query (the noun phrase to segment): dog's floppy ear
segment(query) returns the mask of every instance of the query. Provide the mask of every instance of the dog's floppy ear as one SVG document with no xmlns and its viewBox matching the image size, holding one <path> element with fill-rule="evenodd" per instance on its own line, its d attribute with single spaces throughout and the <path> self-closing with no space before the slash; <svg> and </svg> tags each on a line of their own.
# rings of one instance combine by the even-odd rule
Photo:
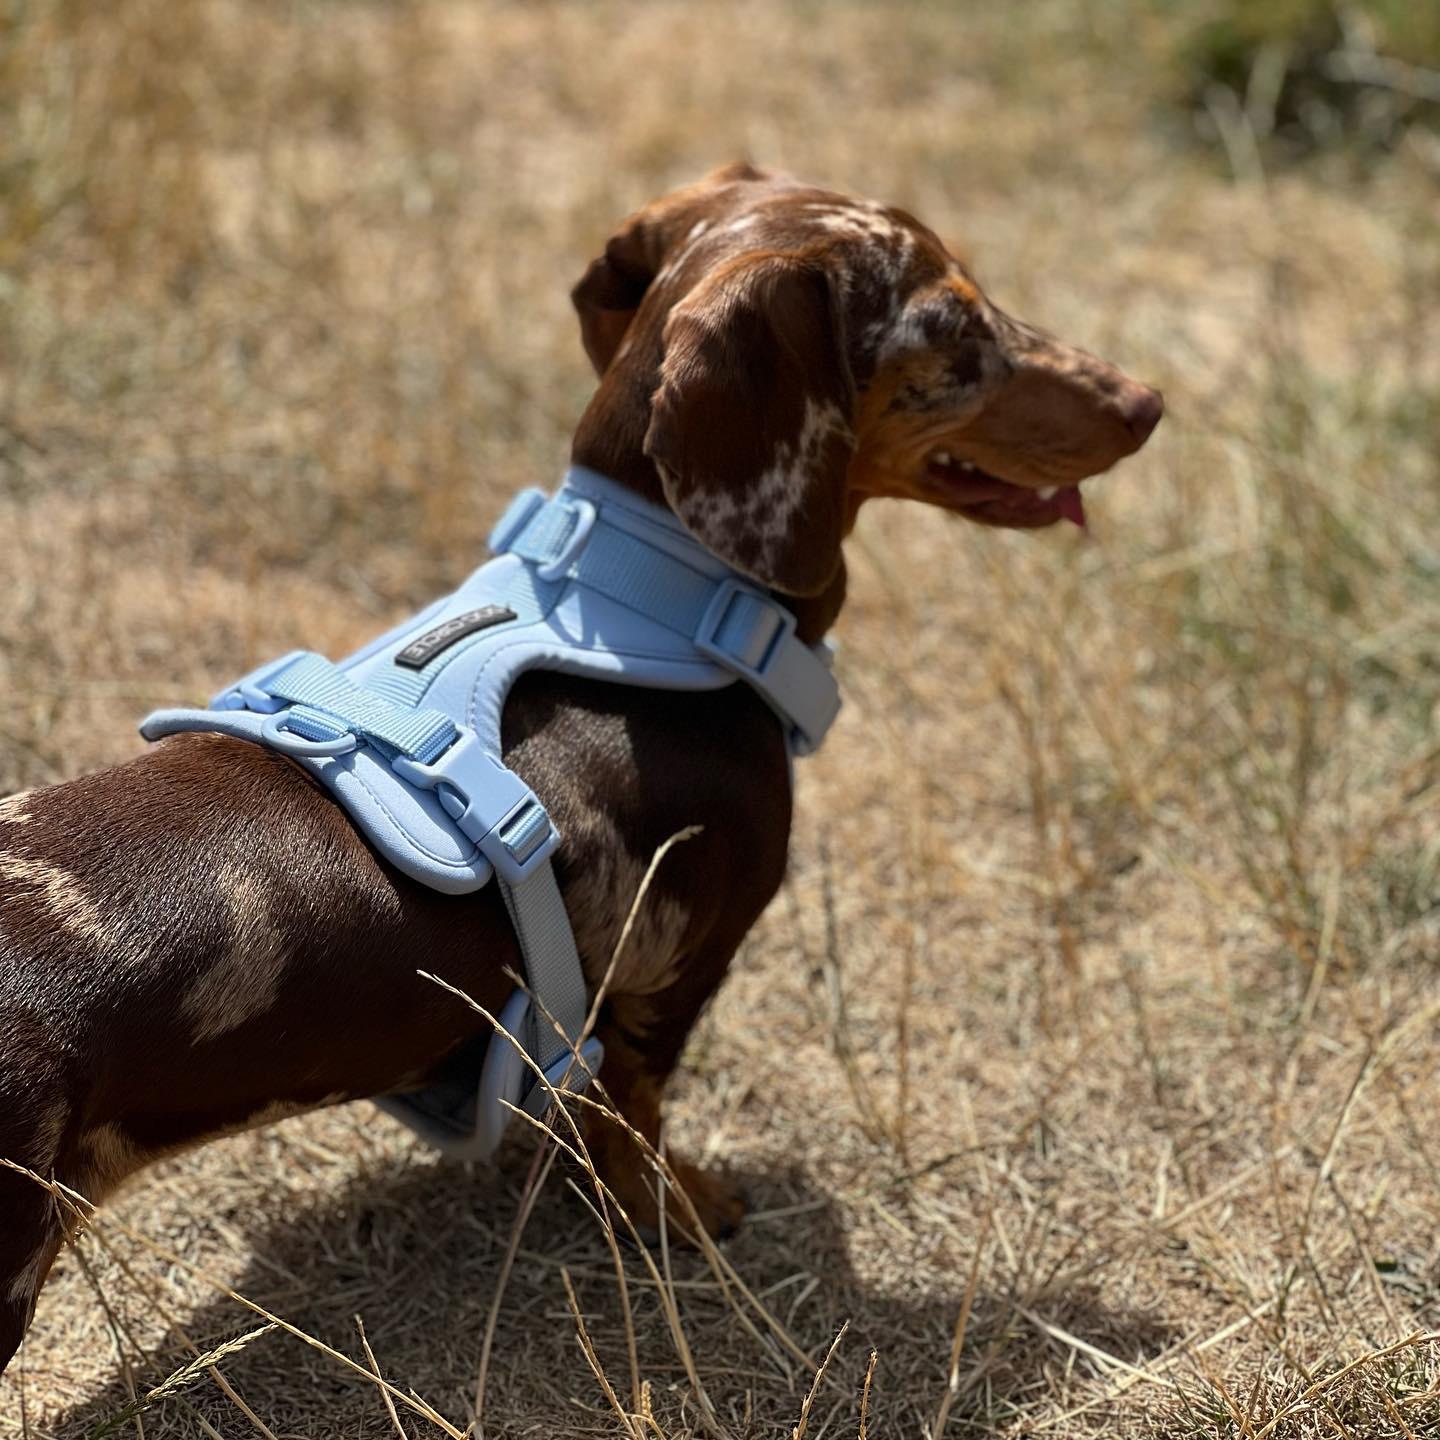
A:
<svg viewBox="0 0 1440 1440">
<path fill-rule="evenodd" d="M 642 211 L 628 219 L 607 243 L 604 252 L 591 263 L 570 294 L 578 314 L 584 348 L 598 376 L 605 373 L 663 260 L 663 239 L 657 226 Z"/>
<path fill-rule="evenodd" d="M 854 394 L 837 298 L 825 267 L 803 257 L 775 254 L 742 256 L 711 275 L 672 310 L 666 322 L 664 356 L 644 448 L 659 470 L 666 498 L 677 516 L 708 549 L 753 579 L 782 592 L 807 596 L 822 592 L 838 570 L 846 512 L 845 478 L 855 445 L 852 429 Z"/>
</svg>

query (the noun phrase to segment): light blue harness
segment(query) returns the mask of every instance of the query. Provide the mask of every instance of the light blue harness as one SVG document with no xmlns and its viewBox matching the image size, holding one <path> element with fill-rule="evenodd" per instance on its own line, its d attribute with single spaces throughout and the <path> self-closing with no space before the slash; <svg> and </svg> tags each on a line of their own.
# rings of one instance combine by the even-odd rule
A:
<svg viewBox="0 0 1440 1440">
<path fill-rule="evenodd" d="M 840 706 L 827 646 L 809 647 L 795 636 L 795 618 L 779 601 L 707 552 L 672 515 L 595 472 L 572 466 L 554 498 L 532 488 L 516 496 L 489 538 L 494 557 L 455 591 L 340 663 L 297 650 L 248 674 L 201 709 L 162 709 L 145 718 L 140 731 L 150 741 L 182 731 L 216 731 L 263 744 L 295 759 L 332 792 L 370 843 L 405 874 L 452 895 L 474 891 L 495 875 L 517 934 L 528 979 L 498 1017 L 514 1043 L 488 1043 L 479 1080 L 379 1102 L 434 1145 L 469 1159 L 490 1156 L 510 1115 L 504 1100 L 538 1115 L 549 1101 L 516 1047 L 521 1045 L 553 1086 L 580 1089 L 599 1068 L 602 1047 L 585 1032 L 587 1000 L 580 960 L 549 858 L 560 840 L 538 796 L 501 761 L 500 721 L 509 689 L 523 672 L 537 668 L 661 689 L 711 691 L 744 680 L 777 712 L 793 756 L 817 748 Z"/>
</svg>

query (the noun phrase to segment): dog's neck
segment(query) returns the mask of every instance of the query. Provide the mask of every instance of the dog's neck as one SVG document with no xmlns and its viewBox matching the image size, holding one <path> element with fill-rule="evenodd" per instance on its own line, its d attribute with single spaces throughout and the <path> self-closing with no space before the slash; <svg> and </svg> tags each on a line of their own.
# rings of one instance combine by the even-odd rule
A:
<svg viewBox="0 0 1440 1440">
<path fill-rule="evenodd" d="M 643 449 L 650 418 L 650 399 L 657 382 L 658 354 L 653 365 L 642 364 L 643 357 L 632 352 L 610 366 L 577 427 L 572 445 L 571 462 L 603 474 L 652 503 L 670 509 L 657 469 Z M 814 596 L 783 596 L 785 605 L 795 614 L 799 638 L 815 645 L 832 626 L 842 606 L 846 591 L 846 571 L 843 558 L 826 590 Z"/>
</svg>

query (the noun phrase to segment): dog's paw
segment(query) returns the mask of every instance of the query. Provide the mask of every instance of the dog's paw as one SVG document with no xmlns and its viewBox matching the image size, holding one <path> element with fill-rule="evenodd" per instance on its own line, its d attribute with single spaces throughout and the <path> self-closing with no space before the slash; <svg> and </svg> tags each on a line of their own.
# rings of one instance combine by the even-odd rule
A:
<svg viewBox="0 0 1440 1440">
<path fill-rule="evenodd" d="M 673 1245 L 698 1247 L 699 1237 L 694 1234 L 697 1221 L 711 1239 L 723 1239 L 733 1234 L 743 1219 L 747 1204 L 739 1186 L 722 1175 L 673 1159 L 669 1163 L 675 1186 L 664 1186 L 651 1165 L 646 1163 L 633 1148 L 623 1166 L 606 1165 L 606 1184 L 613 1197 L 622 1206 L 642 1243 L 653 1247 L 660 1242 L 659 1195 L 664 1188 L 667 1241 Z"/>
<path fill-rule="evenodd" d="M 666 1219 L 677 1223 L 687 1230 L 694 1227 L 690 1207 L 711 1239 L 726 1239 L 738 1229 L 747 1208 L 746 1199 L 739 1185 L 725 1176 L 673 1159 L 671 1165 L 677 1183 L 690 1203 L 672 1193 L 668 1198 Z"/>
</svg>

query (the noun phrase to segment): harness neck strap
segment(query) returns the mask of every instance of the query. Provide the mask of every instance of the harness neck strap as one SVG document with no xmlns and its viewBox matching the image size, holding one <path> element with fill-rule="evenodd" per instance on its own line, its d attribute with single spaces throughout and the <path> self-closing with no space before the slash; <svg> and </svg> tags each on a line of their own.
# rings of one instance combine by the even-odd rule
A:
<svg viewBox="0 0 1440 1440">
<path fill-rule="evenodd" d="M 700 544 L 674 515 L 585 467 L 571 467 L 553 498 L 534 488 L 517 495 L 490 535 L 492 551 L 512 554 L 534 565 L 540 580 L 569 582 L 602 595 L 691 640 L 696 649 L 752 686 L 783 720 L 791 752 L 803 756 L 817 749 L 839 710 L 839 694 L 826 646 L 811 648 L 797 637 L 795 614 L 773 593 L 742 578 Z"/>
</svg>

